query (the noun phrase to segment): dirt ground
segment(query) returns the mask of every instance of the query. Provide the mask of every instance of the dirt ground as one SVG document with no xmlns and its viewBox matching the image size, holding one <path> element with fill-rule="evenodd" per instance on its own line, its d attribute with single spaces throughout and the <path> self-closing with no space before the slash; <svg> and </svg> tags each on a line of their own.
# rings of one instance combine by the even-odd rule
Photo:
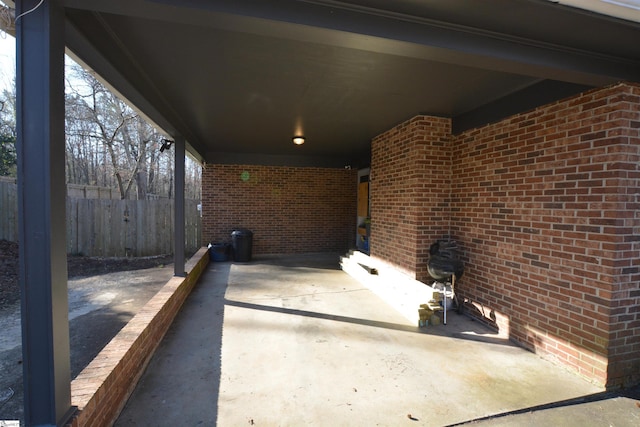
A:
<svg viewBox="0 0 640 427">
<path fill-rule="evenodd" d="M 159 256 L 139 258 L 102 258 L 68 257 L 69 318 L 71 377 L 77 376 L 81 371 L 155 293 L 173 276 L 173 256 Z M 0 336 L 0 420 L 23 420 L 22 358 L 20 316 L 20 291 L 18 281 L 18 246 L 14 243 L 0 240 Z"/>
<path fill-rule="evenodd" d="M 105 274 L 118 271 L 127 271 L 166 266 L 174 261 L 172 255 L 132 258 L 107 258 L 91 257 L 69 256 L 67 265 L 69 278 L 92 276 Z M 0 239 L 0 309 L 20 300 L 20 292 L 18 280 L 18 244 Z"/>
</svg>

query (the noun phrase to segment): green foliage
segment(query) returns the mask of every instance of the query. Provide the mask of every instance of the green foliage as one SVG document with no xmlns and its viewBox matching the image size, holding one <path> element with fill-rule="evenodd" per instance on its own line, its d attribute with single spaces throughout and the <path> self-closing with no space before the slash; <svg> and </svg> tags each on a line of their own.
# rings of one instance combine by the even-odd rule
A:
<svg viewBox="0 0 640 427">
<path fill-rule="evenodd" d="M 16 144 L 15 111 L 15 89 L 11 90 L 4 89 L 0 93 L 0 176 L 16 176 L 17 163 Z"/>
<path fill-rule="evenodd" d="M 0 176 L 16 176 L 16 161 L 17 161 L 15 145 L 16 139 L 14 135 L 0 134 Z"/>
</svg>

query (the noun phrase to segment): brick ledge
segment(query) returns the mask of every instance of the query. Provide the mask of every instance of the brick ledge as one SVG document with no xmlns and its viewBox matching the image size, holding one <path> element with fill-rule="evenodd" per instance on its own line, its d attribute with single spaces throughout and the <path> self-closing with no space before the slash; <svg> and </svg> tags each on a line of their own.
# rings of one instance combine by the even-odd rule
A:
<svg viewBox="0 0 640 427">
<path fill-rule="evenodd" d="M 209 262 L 209 255 L 206 248 L 201 248 L 186 264 L 187 277 L 172 277 L 159 291 L 104 348 L 96 357 L 71 383 L 71 393 L 72 405 L 78 409 L 68 426 L 72 427 L 89 426 L 110 426 L 115 422 L 154 353 L 175 317 Z"/>
</svg>

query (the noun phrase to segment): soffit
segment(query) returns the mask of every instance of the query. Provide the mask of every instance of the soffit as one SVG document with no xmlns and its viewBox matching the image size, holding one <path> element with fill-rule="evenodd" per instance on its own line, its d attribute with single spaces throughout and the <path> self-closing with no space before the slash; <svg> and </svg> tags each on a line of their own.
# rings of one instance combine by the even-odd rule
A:
<svg viewBox="0 0 640 427">
<path fill-rule="evenodd" d="M 334 158 L 344 162 L 366 155 L 372 137 L 400 122 L 420 113 L 440 115 L 476 125 L 480 117 L 490 119 L 587 88 L 625 80 L 640 80 L 640 34 L 637 24 L 544 1 L 489 0 L 469 5 L 469 1 L 290 1 L 145 1 L 137 0 L 104 2 L 67 0 L 68 47 L 127 97 L 138 100 L 138 106 L 171 133 L 183 134 L 198 153 L 229 153 L 274 156 L 310 156 Z M 291 143 L 291 136 L 303 132 L 308 142 L 299 148 Z M 543 92 L 538 87 L 555 88 Z M 541 100 L 533 94 L 545 93 Z"/>
</svg>

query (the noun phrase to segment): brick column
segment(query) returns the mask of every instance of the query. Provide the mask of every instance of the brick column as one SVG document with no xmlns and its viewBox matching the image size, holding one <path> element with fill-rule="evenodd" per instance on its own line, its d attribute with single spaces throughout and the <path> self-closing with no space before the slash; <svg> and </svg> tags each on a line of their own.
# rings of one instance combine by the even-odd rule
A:
<svg viewBox="0 0 640 427">
<path fill-rule="evenodd" d="M 436 239 L 447 237 L 449 233 L 449 206 L 451 159 L 448 145 L 451 133 L 451 119 L 426 116 L 417 116 L 374 138 L 372 142 L 371 175 L 371 256 L 393 266 L 413 278 L 423 281 L 428 281 L 427 265 L 429 244 Z"/>
<path fill-rule="evenodd" d="M 601 175 L 607 186 L 603 192 L 605 201 L 611 199 L 610 210 L 604 210 L 601 219 L 604 231 L 616 237 L 614 241 L 606 244 L 604 249 L 612 251 L 613 259 L 605 264 L 612 269 L 612 294 L 603 293 L 603 298 L 612 298 L 610 313 L 607 382 L 608 386 L 626 386 L 640 383 L 640 85 L 619 85 L 602 92 L 609 97 L 605 100 L 614 111 L 608 114 L 609 122 L 606 128 L 607 136 L 600 144 L 607 147 L 607 169 Z"/>
</svg>

